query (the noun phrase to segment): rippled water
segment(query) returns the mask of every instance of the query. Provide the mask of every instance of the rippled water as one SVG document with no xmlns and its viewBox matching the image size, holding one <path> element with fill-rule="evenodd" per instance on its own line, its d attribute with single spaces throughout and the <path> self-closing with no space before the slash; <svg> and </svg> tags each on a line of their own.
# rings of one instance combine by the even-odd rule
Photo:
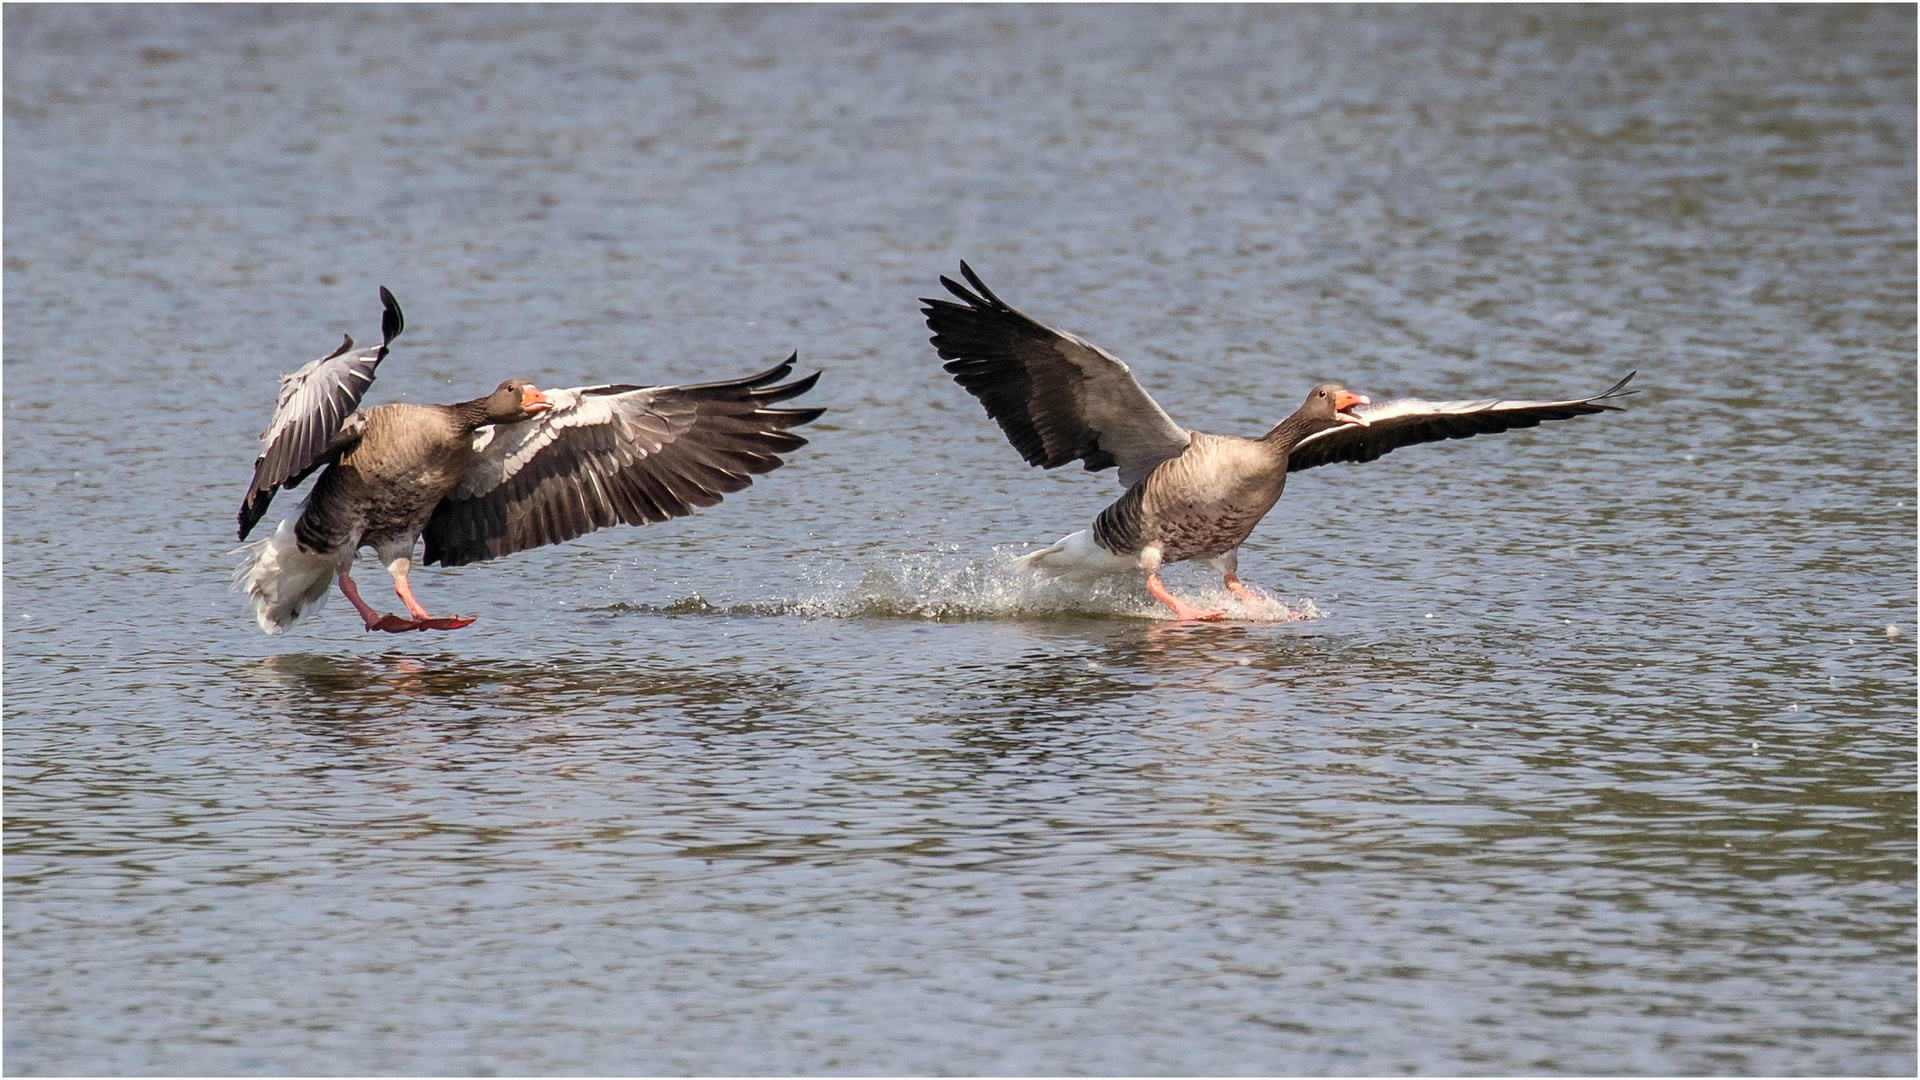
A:
<svg viewBox="0 0 1920 1080">
<path fill-rule="evenodd" d="M 10 1073 L 1053 1073 L 1911 1073 L 1915 1070 L 1914 19 L 1912 8 L 7 7 L 5 13 L 6 1071 Z M 459 400 L 513 375 L 561 385 L 732 376 L 798 349 L 830 411 L 790 466 L 696 518 L 415 578 L 428 606 L 482 617 L 458 635 L 369 636 L 340 602 L 283 638 L 262 637 L 226 589 L 232 522 L 278 374 L 377 324 L 377 283 L 401 297 L 410 325 L 370 400 Z M 1108 476 L 1028 471 L 932 355 L 915 304 L 965 257 L 1011 303 L 1117 351 L 1178 420 L 1207 430 L 1260 431 L 1325 379 L 1374 395 L 1590 394 L 1639 369 L 1628 411 L 1301 474 L 1243 552 L 1242 572 L 1286 604 L 1221 626 L 1170 625 L 1137 586 L 1037 587 L 1007 569 L 1022 546 L 1080 528 L 1118 491 Z M 1197 597 L 1216 585 L 1189 567 L 1171 580 Z"/>
</svg>

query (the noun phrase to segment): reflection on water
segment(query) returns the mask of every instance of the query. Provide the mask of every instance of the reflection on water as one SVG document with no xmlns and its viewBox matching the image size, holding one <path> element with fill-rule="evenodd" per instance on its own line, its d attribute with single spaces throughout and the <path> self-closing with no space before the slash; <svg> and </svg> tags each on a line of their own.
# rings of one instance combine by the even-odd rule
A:
<svg viewBox="0 0 1920 1080">
<path fill-rule="evenodd" d="M 464 718 L 477 725 L 503 715 L 533 718 L 563 714 L 583 704 L 598 707 L 655 699 L 674 708 L 721 710 L 748 716 L 784 697 L 784 686 L 776 680 L 678 671 L 651 671 L 609 660 L 549 659 L 539 663 L 469 659 L 454 653 L 423 655 L 394 652 L 372 657 L 340 656 L 306 653 L 281 654 L 234 664 L 233 674 L 245 689 L 242 694 L 273 713 L 322 727 L 366 727 L 405 717 Z"/>
</svg>

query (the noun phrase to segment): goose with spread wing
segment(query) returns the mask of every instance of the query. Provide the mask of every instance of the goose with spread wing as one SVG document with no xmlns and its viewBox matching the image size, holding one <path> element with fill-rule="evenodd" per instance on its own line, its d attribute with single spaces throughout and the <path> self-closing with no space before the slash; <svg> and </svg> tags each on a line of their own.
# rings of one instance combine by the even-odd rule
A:
<svg viewBox="0 0 1920 1080">
<path fill-rule="evenodd" d="M 1370 461 L 1403 446 L 1536 426 L 1542 422 L 1619 409 L 1607 401 L 1627 395 L 1631 373 L 1601 395 L 1563 401 L 1497 400 L 1456 401 L 1392 400 L 1378 403 L 1331 383 L 1314 388 L 1301 407 L 1262 436 L 1247 439 L 1181 428 L 1135 381 L 1127 365 L 1094 344 L 1036 321 L 1002 302 L 963 261 L 964 286 L 942 275 L 940 282 L 957 300 L 922 298 L 932 343 L 957 383 L 975 396 L 1028 463 L 1050 469 L 1079 460 L 1089 472 L 1115 467 L 1126 493 L 1099 514 L 1092 526 L 1021 558 L 1022 565 L 1057 573 L 1144 572 L 1146 588 L 1180 619 L 1219 619 L 1225 612 L 1200 610 L 1167 591 L 1157 572 L 1164 564 L 1202 560 L 1221 574 L 1226 587 L 1244 601 L 1255 598 L 1237 576 L 1238 548 L 1280 498 L 1289 472 L 1332 463 Z"/>
<path fill-rule="evenodd" d="M 335 579 L 370 631 L 452 630 L 469 625 L 473 617 L 432 617 L 407 584 L 416 542 L 425 536 L 424 562 L 452 567 L 572 539 L 606 526 L 660 522 L 712 505 L 784 463 L 781 456 L 807 443 L 788 429 L 818 418 L 822 408 L 769 408 L 810 390 L 819 373 L 785 383 L 798 354 L 760 374 L 731 381 L 675 386 L 604 385 L 542 391 L 526 380 L 510 379 L 483 397 L 451 405 L 390 404 L 362 410 L 357 406 L 405 321 L 392 293 L 382 287 L 383 335 L 379 346 L 355 350 L 350 336 L 338 350 L 282 378 L 278 403 L 239 514 L 239 536 L 244 542 L 280 488 L 290 489 L 320 472 L 301 509 L 268 537 L 245 545 L 234 587 L 246 594 L 261 630 L 275 634 L 323 601 Z M 379 613 L 362 599 L 349 571 L 362 547 L 373 547 L 411 618 Z"/>
</svg>

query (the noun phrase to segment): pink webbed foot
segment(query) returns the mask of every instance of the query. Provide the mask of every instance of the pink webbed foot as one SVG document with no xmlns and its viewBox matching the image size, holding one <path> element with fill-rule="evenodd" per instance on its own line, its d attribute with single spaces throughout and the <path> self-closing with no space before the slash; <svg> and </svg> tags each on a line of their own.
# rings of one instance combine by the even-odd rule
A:
<svg viewBox="0 0 1920 1080">
<path fill-rule="evenodd" d="M 476 621 L 476 617 L 431 617 L 413 598 L 403 579 L 396 581 L 396 589 L 414 617 L 405 618 L 392 614 L 380 614 L 364 601 L 350 576 L 343 572 L 338 579 L 340 589 L 361 616 L 366 631 L 396 633 L 431 630 L 453 630 L 465 627 Z"/>
<path fill-rule="evenodd" d="M 366 630 L 396 633 L 432 630 L 456 630 L 472 624 L 478 617 L 431 617 L 420 619 L 409 619 L 386 613 L 378 619 L 367 624 Z"/>
<path fill-rule="evenodd" d="M 394 585 L 397 594 L 402 600 L 413 617 L 413 622 L 404 628 L 413 630 L 455 630 L 471 624 L 477 617 L 432 617 L 414 597 L 404 574 L 395 576 Z"/>
</svg>

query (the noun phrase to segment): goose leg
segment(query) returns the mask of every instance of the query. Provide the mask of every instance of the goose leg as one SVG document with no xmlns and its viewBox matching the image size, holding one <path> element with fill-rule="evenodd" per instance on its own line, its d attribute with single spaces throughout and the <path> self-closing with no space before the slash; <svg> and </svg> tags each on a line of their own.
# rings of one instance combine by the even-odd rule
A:
<svg viewBox="0 0 1920 1080">
<path fill-rule="evenodd" d="M 1149 546 L 1142 550 L 1139 560 L 1141 568 L 1146 571 L 1146 584 L 1149 592 L 1173 611 L 1177 619 L 1182 621 L 1197 620 L 1206 621 L 1219 620 L 1225 615 L 1224 611 L 1205 612 L 1188 604 L 1172 594 L 1159 579 L 1157 571 L 1161 563 L 1161 552 L 1158 546 Z"/>
<path fill-rule="evenodd" d="M 477 617 L 432 617 L 412 594 L 407 579 L 410 566 L 410 556 L 401 556 L 389 562 L 387 567 L 393 578 L 395 591 L 415 620 L 408 622 L 393 616 L 385 616 L 378 628 L 394 632 L 431 629 L 446 630 L 458 629 L 473 623 Z M 388 619 L 399 625 L 387 625 Z"/>
<path fill-rule="evenodd" d="M 1157 599 L 1171 608 L 1177 619 L 1184 621 L 1191 620 L 1213 621 L 1222 619 L 1224 611 L 1203 611 L 1188 604 L 1172 594 L 1161 582 L 1156 573 L 1147 575 L 1146 584 L 1149 592 Z"/>
<path fill-rule="evenodd" d="M 1245 603 L 1255 603 L 1265 599 L 1260 592 L 1242 583 L 1236 576 L 1229 574 L 1224 577 L 1224 585 Z"/>
<path fill-rule="evenodd" d="M 349 574 L 343 572 L 338 575 L 338 582 L 340 589 L 362 618 L 366 630 L 370 631 L 379 629 L 395 632 L 416 628 L 410 621 L 400 619 L 396 616 L 380 614 L 364 601 Z"/>
<path fill-rule="evenodd" d="M 1208 564 L 1222 574 L 1224 586 L 1244 603 L 1249 604 L 1262 603 L 1269 599 L 1261 590 L 1245 585 L 1237 576 L 1237 547 L 1216 558 L 1208 560 Z"/>
</svg>

